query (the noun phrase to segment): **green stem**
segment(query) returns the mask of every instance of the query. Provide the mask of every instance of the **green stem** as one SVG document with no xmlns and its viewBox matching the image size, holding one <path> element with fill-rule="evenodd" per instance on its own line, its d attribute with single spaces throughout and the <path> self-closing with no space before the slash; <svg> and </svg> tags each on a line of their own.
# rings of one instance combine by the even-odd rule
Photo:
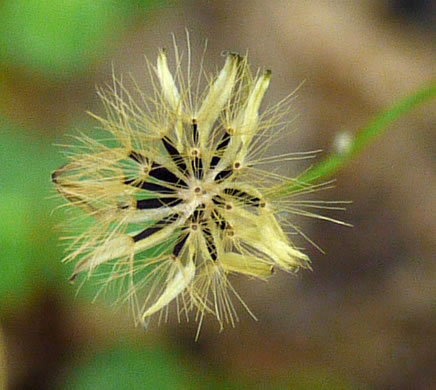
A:
<svg viewBox="0 0 436 390">
<path fill-rule="evenodd" d="M 372 120 L 368 125 L 359 131 L 348 151 L 344 153 L 332 153 L 325 159 L 316 165 L 296 181 L 292 181 L 279 186 L 276 190 L 283 195 L 289 194 L 298 191 L 303 187 L 307 187 L 308 184 L 313 184 L 321 179 L 325 179 L 331 177 L 366 147 L 376 137 L 381 135 L 387 128 L 391 124 L 415 108 L 427 102 L 436 97 L 436 85 L 433 84 L 422 89 L 410 96 L 404 99 Z"/>
</svg>

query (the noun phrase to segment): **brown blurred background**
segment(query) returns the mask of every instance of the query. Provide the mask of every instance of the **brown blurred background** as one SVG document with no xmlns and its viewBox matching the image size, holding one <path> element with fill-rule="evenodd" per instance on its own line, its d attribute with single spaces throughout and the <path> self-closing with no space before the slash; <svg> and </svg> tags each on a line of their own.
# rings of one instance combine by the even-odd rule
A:
<svg viewBox="0 0 436 390">
<path fill-rule="evenodd" d="M 237 327 L 220 333 L 212 318 L 205 322 L 199 342 L 194 341 L 196 324 L 171 322 L 145 332 L 135 328 L 124 308 L 116 310 L 73 294 L 76 287 L 67 284 L 67 271 L 60 271 L 51 283 L 34 282 L 25 302 L 5 303 L 0 315 L 0 328 L 6 352 L 9 389 L 89 388 L 71 385 L 77 367 L 122 340 L 175 354 L 176 363 L 186 367 L 187 382 L 172 388 L 405 389 L 436 390 L 436 152 L 435 103 L 420 108 L 400 121 L 336 176 L 335 188 L 317 195 L 320 200 L 353 200 L 346 213 L 332 215 L 354 225 L 354 229 L 316 220 L 297 220 L 309 237 L 326 251 L 324 255 L 301 239 L 312 260 L 313 272 L 302 272 L 297 278 L 280 273 L 266 283 L 237 279 L 233 283 L 260 321 L 252 321 L 240 306 L 241 320 Z M 40 140 L 44 152 L 51 155 L 59 150 L 51 144 L 65 142 L 61 135 L 76 127 L 91 126 L 84 111 L 102 112 L 94 87 L 111 81 L 112 65 L 117 75 L 131 72 L 141 84 L 147 81 L 144 54 L 154 63 L 158 47 L 172 47 L 171 32 L 183 43 L 188 28 L 194 55 L 200 56 L 206 37 L 208 41 L 207 69 L 212 70 L 222 65 L 221 50 L 248 51 L 252 67 L 273 69 L 273 79 L 266 100 L 271 105 L 305 81 L 294 104 L 290 136 L 280 152 L 322 149 L 328 154 L 340 134 L 352 135 L 376 115 L 395 102 L 435 79 L 436 5 L 431 1 L 393 0 L 309 1 L 259 0 L 190 1 L 160 4 L 144 12 L 140 1 L 121 19 L 107 19 L 108 26 L 120 25 L 102 40 L 99 51 L 77 73 L 62 65 L 56 78 L 7 54 L 0 59 L 0 113 L 17 137 Z M 45 221 L 44 239 L 57 233 L 50 218 Z M 289 165 L 288 174 L 297 175 L 309 162 Z M 62 161 L 62 156 L 48 166 L 45 187 L 49 188 L 49 171 Z M 58 250 L 49 262 L 59 262 L 61 254 Z M 0 1 L 0 15 L 8 7 Z M 23 219 L 31 218 L 33 205 Z M 20 164 L 11 155 L 9 164 Z M 35 262 L 47 255 L 42 250 Z M 36 152 L 27 163 L 39 158 Z M 113 388 L 103 381 L 101 388 Z"/>
</svg>

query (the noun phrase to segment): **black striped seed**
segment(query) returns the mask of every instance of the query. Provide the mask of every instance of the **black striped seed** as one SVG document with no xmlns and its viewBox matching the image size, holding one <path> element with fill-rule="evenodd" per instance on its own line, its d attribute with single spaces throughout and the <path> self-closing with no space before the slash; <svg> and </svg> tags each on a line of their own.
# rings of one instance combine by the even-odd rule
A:
<svg viewBox="0 0 436 390">
<path fill-rule="evenodd" d="M 225 200 L 219 196 L 216 196 L 212 198 L 212 202 L 216 205 L 219 206 L 223 206 L 225 204 Z"/>
<path fill-rule="evenodd" d="M 177 205 L 183 201 L 182 199 L 175 197 L 163 197 L 159 198 L 155 198 L 139 200 L 137 201 L 136 208 L 140 210 L 146 210 L 159 208 L 166 207 L 173 207 Z"/>
<path fill-rule="evenodd" d="M 207 230 L 203 230 L 204 236 L 206 240 L 206 243 L 207 249 L 213 261 L 216 261 L 217 259 L 217 252 L 215 244 L 213 238 L 212 234 Z"/>
<path fill-rule="evenodd" d="M 179 215 L 175 214 L 168 217 L 157 223 L 151 227 L 145 229 L 136 235 L 132 237 L 133 241 L 136 242 L 147 238 L 156 233 L 177 220 L 178 216 Z"/>
<path fill-rule="evenodd" d="M 253 196 L 247 193 L 246 192 L 231 188 L 227 188 L 223 190 L 225 194 L 232 196 L 252 205 L 258 207 L 261 201 L 261 199 L 260 198 Z"/>
<path fill-rule="evenodd" d="M 202 159 L 198 157 L 194 157 L 191 163 L 192 168 L 194 175 L 194 177 L 198 179 L 202 179 L 203 177 L 203 166 Z"/>
<path fill-rule="evenodd" d="M 221 171 L 216 175 L 215 180 L 216 182 L 220 182 L 230 177 L 233 173 L 233 169 L 226 169 L 222 171 Z"/>
<path fill-rule="evenodd" d="M 193 141 L 196 146 L 198 143 L 198 136 L 199 138 L 198 129 L 198 125 L 196 119 L 192 119 L 192 127 Z"/>
<path fill-rule="evenodd" d="M 172 255 L 173 254 L 176 257 L 178 257 L 182 250 L 189 236 L 189 234 L 187 234 L 174 246 L 173 251 Z"/>
<path fill-rule="evenodd" d="M 192 222 L 200 222 L 203 216 L 204 212 L 204 205 L 200 205 L 194 210 L 190 218 Z"/>
<path fill-rule="evenodd" d="M 225 220 L 224 218 L 220 217 L 218 213 L 217 213 L 215 209 L 214 211 L 211 215 L 212 219 L 219 229 L 223 231 L 227 229 L 229 225 L 228 224 Z"/>
<path fill-rule="evenodd" d="M 228 145 L 230 140 L 230 134 L 227 132 L 225 132 L 222 137 L 217 146 L 216 149 L 218 151 L 224 150 Z"/>
<path fill-rule="evenodd" d="M 186 187 L 186 183 L 181 180 L 174 174 L 166 168 L 161 165 L 158 164 L 153 162 L 149 175 L 155 179 L 169 183 L 173 185 L 181 185 Z"/>
<path fill-rule="evenodd" d="M 131 151 L 128 156 L 129 158 L 133 160 L 139 164 L 148 164 L 148 161 L 146 157 L 139 153 L 135 151 Z"/>
<path fill-rule="evenodd" d="M 163 137 L 162 140 L 164 146 L 170 156 L 172 160 L 178 167 L 184 175 L 187 169 L 185 162 L 183 158 L 180 154 L 178 150 L 171 144 L 167 137 Z"/>
<path fill-rule="evenodd" d="M 175 190 L 162 185 L 156 183 L 146 182 L 137 182 L 139 181 L 133 179 L 129 179 L 124 181 L 125 184 L 134 186 L 134 187 L 153 192 L 160 194 L 175 194 Z"/>
<path fill-rule="evenodd" d="M 220 151 L 224 150 L 228 146 L 230 139 L 230 134 L 227 132 L 225 132 L 218 144 L 216 148 L 216 151 Z M 216 167 L 221 159 L 221 157 L 216 155 L 211 159 L 210 168 L 212 169 Z"/>
</svg>

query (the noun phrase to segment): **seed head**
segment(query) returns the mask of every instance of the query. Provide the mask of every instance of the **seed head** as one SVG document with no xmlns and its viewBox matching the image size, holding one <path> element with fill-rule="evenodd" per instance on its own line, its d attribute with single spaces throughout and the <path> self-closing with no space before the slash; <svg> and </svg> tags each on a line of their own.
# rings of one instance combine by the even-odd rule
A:
<svg viewBox="0 0 436 390">
<path fill-rule="evenodd" d="M 137 321 L 146 325 L 150 316 L 158 312 L 165 315 L 171 302 L 177 302 L 177 314 L 187 316 L 192 312 L 200 325 L 206 313 L 214 315 L 222 327 L 225 322 L 234 325 L 237 315 L 231 298 L 235 297 L 246 307 L 229 282 L 229 274 L 241 274 L 252 278 L 268 279 L 276 268 L 292 273 L 309 266 L 308 257 L 290 241 L 278 216 L 293 213 L 313 215 L 301 210 L 292 198 L 281 196 L 276 189 L 291 179 L 258 167 L 308 156 L 304 153 L 263 157 L 268 147 L 280 138 L 279 133 L 287 127 L 283 117 L 289 106 L 289 96 L 274 107 L 261 113 L 260 106 L 271 79 L 271 71 L 252 73 L 245 57 L 230 52 L 225 54 L 224 67 L 213 77 L 204 76 L 203 69 L 194 81 L 190 71 L 191 54 L 188 47 L 188 71 L 182 72 L 182 56 L 176 48 L 176 70 L 174 76 L 169 69 L 166 52 L 160 50 L 156 66 L 148 64 L 154 90 L 153 97 L 139 91 L 139 99 L 134 99 L 122 82 L 114 77 L 114 85 L 99 93 L 107 112 L 107 118 L 97 117 L 104 137 L 78 136 L 81 145 L 72 150 L 68 163 L 53 173 L 52 178 L 59 193 L 92 222 L 89 227 L 74 235 L 66 260 L 77 260 L 72 280 L 80 274 L 106 273 L 106 283 L 119 281 L 125 285 L 124 297 L 130 301 Z M 313 187 L 301 184 L 293 196 L 313 191 Z M 208 85 L 203 93 L 199 93 L 199 86 L 205 78 Z M 288 221 L 286 226 L 299 230 Z"/>
</svg>

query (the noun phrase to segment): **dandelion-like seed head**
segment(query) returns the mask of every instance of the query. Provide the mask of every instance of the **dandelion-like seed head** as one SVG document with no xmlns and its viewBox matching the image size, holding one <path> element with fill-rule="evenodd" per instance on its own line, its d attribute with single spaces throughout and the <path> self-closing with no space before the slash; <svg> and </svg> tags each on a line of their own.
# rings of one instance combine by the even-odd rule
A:
<svg viewBox="0 0 436 390">
<path fill-rule="evenodd" d="M 309 266 L 308 257 L 291 242 L 278 215 L 297 211 L 295 203 L 277 191 L 281 184 L 290 180 L 269 169 L 265 170 L 258 167 L 302 157 L 304 153 L 265 157 L 265 152 L 286 128 L 283 117 L 289 105 L 289 97 L 271 109 L 261 112 L 260 107 L 271 78 L 271 71 L 252 73 L 246 58 L 231 52 L 225 53 L 224 66 L 214 77 L 207 77 L 202 69 L 198 78 L 190 75 L 191 52 L 188 45 L 187 59 L 188 71 L 182 71 L 182 56 L 175 45 L 176 72 L 170 71 L 165 50 L 159 52 L 156 65 L 149 64 L 154 92 L 152 96 L 139 92 L 139 98 L 133 98 L 123 83 L 115 78 L 112 86 L 99 93 L 107 111 L 106 118 L 96 117 L 105 136 L 94 138 L 82 133 L 78 138 L 82 143 L 71 152 L 68 163 L 53 173 L 52 179 L 59 193 L 93 222 L 87 228 L 72 237 L 67 260 L 77 260 L 72 280 L 82 273 L 89 276 L 104 269 L 107 283 L 120 281 L 125 286 L 123 298 L 128 299 L 139 323 L 146 324 L 153 314 L 166 316 L 169 304 L 175 302 L 179 316 L 192 316 L 201 324 L 206 314 L 214 315 L 221 325 L 228 323 L 234 325 L 237 315 L 232 297 L 247 307 L 229 281 L 229 274 L 239 274 L 258 279 L 268 279 L 276 267 L 290 273 Z M 299 193 L 312 192 L 312 186 L 301 184 Z M 199 92 L 202 78 L 208 80 L 204 93 Z"/>
</svg>

